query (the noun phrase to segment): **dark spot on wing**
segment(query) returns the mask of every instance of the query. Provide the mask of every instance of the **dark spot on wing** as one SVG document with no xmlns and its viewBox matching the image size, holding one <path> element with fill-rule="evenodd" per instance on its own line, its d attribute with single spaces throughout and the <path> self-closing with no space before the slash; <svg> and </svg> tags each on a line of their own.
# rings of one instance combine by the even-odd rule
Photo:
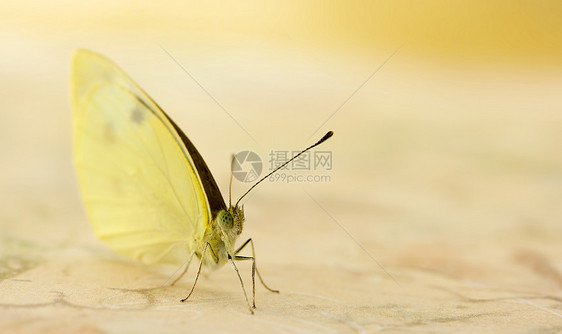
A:
<svg viewBox="0 0 562 334">
<path fill-rule="evenodd" d="M 118 194 L 124 194 L 124 183 L 120 178 L 114 177 L 111 179 L 111 183 L 113 187 L 113 190 Z"/>
<path fill-rule="evenodd" d="M 114 143 L 116 140 L 116 136 L 114 126 L 113 124 L 108 122 L 108 123 L 105 124 L 104 131 L 103 135 L 106 142 L 110 143 Z"/>
<path fill-rule="evenodd" d="M 136 107 L 135 107 L 132 112 L 131 115 L 131 120 L 135 123 L 140 124 L 144 121 L 145 117 L 141 111 Z"/>
</svg>

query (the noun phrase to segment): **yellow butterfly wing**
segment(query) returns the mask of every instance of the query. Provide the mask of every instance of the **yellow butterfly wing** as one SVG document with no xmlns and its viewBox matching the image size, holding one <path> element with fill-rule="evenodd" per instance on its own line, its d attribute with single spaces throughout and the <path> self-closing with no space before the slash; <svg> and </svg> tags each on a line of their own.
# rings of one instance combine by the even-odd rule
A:
<svg viewBox="0 0 562 334">
<path fill-rule="evenodd" d="M 183 263 L 192 252 L 195 243 L 209 224 L 212 214 L 196 164 L 205 164 L 199 154 L 195 152 L 196 158 L 201 162 L 194 162 L 186 145 L 197 151 L 175 124 L 156 104 L 153 100 L 113 63 L 104 57 L 89 51 L 77 50 L 73 63 L 72 88 L 74 143 L 75 162 L 78 180 L 87 213 L 97 236 L 120 254 L 149 263 L 160 262 Z M 200 171 L 210 174 L 206 165 Z M 211 176 L 214 187 L 213 191 L 219 192 Z"/>
</svg>

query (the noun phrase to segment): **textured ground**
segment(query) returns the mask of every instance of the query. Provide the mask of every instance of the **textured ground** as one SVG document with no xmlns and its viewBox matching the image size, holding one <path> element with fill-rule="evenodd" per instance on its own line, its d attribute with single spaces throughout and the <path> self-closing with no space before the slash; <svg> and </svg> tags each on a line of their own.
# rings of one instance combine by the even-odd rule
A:
<svg viewBox="0 0 562 334">
<path fill-rule="evenodd" d="M 191 20 L 179 20 L 179 13 L 151 8 L 132 9 L 112 2 L 96 8 L 7 7 L 8 18 L 0 24 L 2 51 L 0 58 L 0 186 L 0 331 L 4 333 L 101 333 L 254 332 L 261 330 L 280 332 L 432 332 L 551 333 L 562 331 L 562 126 L 560 65 L 535 66 L 531 53 L 517 59 L 517 50 L 537 50 L 548 34 L 519 34 L 519 49 L 507 42 L 496 48 L 473 37 L 478 52 L 466 54 L 458 42 L 448 49 L 441 38 L 433 54 L 401 35 L 382 40 L 378 37 L 338 40 L 338 24 L 323 26 L 334 39 L 316 37 L 314 28 L 300 36 L 289 22 L 276 31 L 265 29 L 297 12 L 315 12 L 314 8 L 265 9 L 270 20 L 247 23 L 248 8 L 230 7 L 214 12 L 182 9 Z M 246 149 L 257 152 L 267 162 L 271 150 L 297 150 L 328 130 L 336 133 L 321 149 L 332 152 L 333 168 L 328 171 L 305 171 L 300 174 L 329 175 L 330 181 L 302 183 L 265 182 L 246 203 L 247 222 L 242 238 L 254 237 L 259 268 L 265 280 L 282 293 L 274 295 L 258 285 L 256 314 L 249 315 L 234 272 L 229 266 L 203 274 L 189 303 L 178 303 L 192 285 L 193 270 L 174 287 L 160 287 L 177 268 L 169 266 L 146 266 L 117 256 L 94 237 L 82 209 L 72 165 L 68 74 L 72 49 L 90 47 L 119 63 L 182 127 L 206 159 L 225 195 L 227 191 L 229 154 Z M 160 47 L 171 53 L 222 106 L 218 106 Z M 238 266 L 249 287 L 250 266 L 246 262 Z M 369 80 L 370 75 L 402 44 L 402 48 Z M 235 181 L 235 199 L 249 186 Z M 523 21 L 533 33 L 533 24 L 549 24 L 548 17 L 541 21 Z M 378 47 L 360 48 L 376 40 Z M 145 25 L 148 18 L 163 25 Z M 228 113 L 251 135 L 240 128 Z"/>
</svg>

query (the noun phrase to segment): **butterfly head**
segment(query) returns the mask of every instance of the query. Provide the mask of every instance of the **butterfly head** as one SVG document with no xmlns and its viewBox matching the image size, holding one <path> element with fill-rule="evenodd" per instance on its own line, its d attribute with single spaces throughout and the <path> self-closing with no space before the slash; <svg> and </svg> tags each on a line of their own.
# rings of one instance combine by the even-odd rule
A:
<svg viewBox="0 0 562 334">
<path fill-rule="evenodd" d="M 222 231 L 229 235 L 237 235 L 241 234 L 243 228 L 243 224 L 245 220 L 244 215 L 243 207 L 234 206 L 230 206 L 227 210 L 222 210 L 218 213 L 217 217 L 217 221 Z"/>
</svg>

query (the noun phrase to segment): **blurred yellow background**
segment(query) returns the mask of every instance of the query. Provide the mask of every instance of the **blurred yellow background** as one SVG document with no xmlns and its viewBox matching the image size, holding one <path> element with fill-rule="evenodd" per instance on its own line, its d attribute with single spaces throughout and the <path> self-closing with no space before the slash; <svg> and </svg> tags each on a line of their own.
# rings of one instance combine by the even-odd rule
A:
<svg viewBox="0 0 562 334">
<path fill-rule="evenodd" d="M 167 330 L 221 330 L 224 322 L 239 330 L 336 331 L 415 330 L 438 332 L 470 332 L 477 328 L 497 332 L 530 329 L 542 331 L 561 327 L 562 242 L 562 3 L 555 1 L 336 1 L 94 1 L 0 1 L 0 179 L 2 207 L 0 218 L 0 328 L 4 331 L 60 331 L 61 320 L 70 331 L 109 332 Z M 123 260 L 95 240 L 82 210 L 73 171 L 69 93 L 70 59 L 75 48 L 88 48 L 112 59 L 155 99 L 189 136 L 208 163 L 224 195 L 227 191 L 229 154 L 249 148 L 266 158 L 271 150 L 297 150 L 331 129 L 336 135 L 320 148 L 334 153 L 330 182 L 301 184 L 265 183 L 247 201 L 244 237 L 253 237 L 263 277 L 283 292 L 278 296 L 258 289 L 258 309 L 255 317 L 247 318 L 238 285 L 229 267 L 200 280 L 192 305 L 176 303 L 190 285 L 191 275 L 179 286 L 138 299 L 134 293 L 115 296 L 113 288 L 136 289 L 160 285 L 173 270 L 146 268 Z M 177 60 L 243 128 L 240 127 L 173 60 Z M 397 286 L 370 258 L 378 260 L 401 285 Z M 236 199 L 249 185 L 234 183 Z"/>
</svg>

